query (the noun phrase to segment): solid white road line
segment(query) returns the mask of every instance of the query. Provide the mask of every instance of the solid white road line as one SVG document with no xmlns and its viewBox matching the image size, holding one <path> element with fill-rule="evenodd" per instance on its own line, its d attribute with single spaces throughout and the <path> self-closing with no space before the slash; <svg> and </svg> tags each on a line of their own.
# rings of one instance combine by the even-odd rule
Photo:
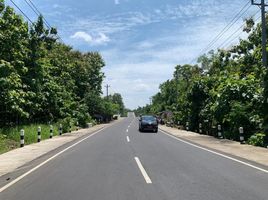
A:
<svg viewBox="0 0 268 200">
<path fill-rule="evenodd" d="M 162 130 L 160 132 L 164 133 L 164 134 L 177 140 L 184 143 L 192 146 L 203 150 L 217 155 L 225 158 L 239 163 L 255 169 L 256 169 L 265 173 L 268 173 L 268 170 L 266 170 L 262 168 L 255 166 L 251 164 L 234 158 L 214 151 L 197 145 L 193 144 L 182 139 L 176 137 Z"/>
<path fill-rule="evenodd" d="M 130 142 L 129 136 L 126 136 L 127 142 Z"/>
<path fill-rule="evenodd" d="M 144 178 L 147 184 L 151 184 L 152 182 L 150 178 L 142 165 L 138 157 L 135 157 L 135 160 Z"/>
<path fill-rule="evenodd" d="M 66 151 L 72 148 L 80 143 L 85 140 L 91 137 L 100 132 L 110 126 L 106 126 L 108 127 L 105 127 L 84 138 L 68 147 L 54 155 L 48 159 L 38 165 L 27 172 L 23 174 L 6 185 L 1 188 L 0 189 L 0 193 L 7 189 L 8 188 L 22 179 L 36 170 L 47 163 L 60 155 Z"/>
</svg>

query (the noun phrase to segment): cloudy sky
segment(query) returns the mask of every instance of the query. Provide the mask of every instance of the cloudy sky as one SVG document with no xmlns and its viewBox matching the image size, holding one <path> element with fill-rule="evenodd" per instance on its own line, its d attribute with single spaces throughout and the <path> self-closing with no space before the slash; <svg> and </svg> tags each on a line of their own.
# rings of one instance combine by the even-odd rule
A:
<svg viewBox="0 0 268 200">
<path fill-rule="evenodd" d="M 243 19 L 254 15 L 254 19 L 259 19 L 258 7 L 246 3 L 250 0 L 81 0 L 77 1 L 69 0 L 32 0 L 36 6 L 43 14 L 51 26 L 57 27 L 60 35 L 64 42 L 83 52 L 90 51 L 99 51 L 102 55 L 106 64 L 104 71 L 106 78 L 103 84 L 109 84 L 111 93 L 118 92 L 122 94 L 126 107 L 132 109 L 149 103 L 149 98 L 157 92 L 159 84 L 171 78 L 173 73 L 174 67 L 178 64 L 185 64 L 193 62 L 214 38 L 235 16 L 243 8 L 243 12 L 240 12 L 241 16 L 226 32 L 223 36 L 212 45 L 209 49 L 227 48 L 238 41 L 239 37 L 245 37 L 242 33 Z M 36 20 L 36 16 L 24 0 L 13 0 L 32 20 Z M 10 4 L 9 0 L 5 1 Z"/>
</svg>

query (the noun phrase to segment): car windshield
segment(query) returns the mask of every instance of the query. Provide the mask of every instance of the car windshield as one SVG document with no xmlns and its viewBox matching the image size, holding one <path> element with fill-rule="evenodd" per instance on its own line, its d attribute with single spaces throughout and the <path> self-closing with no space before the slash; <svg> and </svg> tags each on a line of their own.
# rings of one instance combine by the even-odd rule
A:
<svg viewBox="0 0 268 200">
<path fill-rule="evenodd" d="M 156 121 L 156 118 L 152 116 L 144 116 L 143 115 L 142 120 L 147 121 Z"/>
</svg>

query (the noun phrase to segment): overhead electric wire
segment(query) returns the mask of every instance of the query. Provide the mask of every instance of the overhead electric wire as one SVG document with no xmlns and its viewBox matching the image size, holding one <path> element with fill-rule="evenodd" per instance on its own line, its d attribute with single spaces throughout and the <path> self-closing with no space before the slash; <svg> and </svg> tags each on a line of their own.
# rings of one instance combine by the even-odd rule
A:
<svg viewBox="0 0 268 200">
<path fill-rule="evenodd" d="M 12 0 L 9 1 L 24 15 L 28 20 L 31 24 L 34 24 L 32 20 L 24 13 L 16 3 Z"/>
<path fill-rule="evenodd" d="M 235 37 L 230 41 L 229 40 L 229 44 L 228 42 L 226 46 L 230 45 L 234 40 L 238 38 L 241 34 L 240 34 Z M 261 17 L 260 15 L 255 21 L 259 20 Z"/>
<path fill-rule="evenodd" d="M 236 37 L 239 37 L 243 32 L 244 23 L 239 27 L 237 28 L 239 29 L 237 29 L 228 37 L 216 48 L 218 49 L 224 46 L 228 41 L 229 40 L 233 37 L 231 36 L 233 36 L 240 30 L 241 30 L 241 34 L 240 32 Z M 260 11 L 259 9 L 252 17 L 255 17 Z M 260 17 L 255 20 L 257 21 Z"/>
<path fill-rule="evenodd" d="M 248 11 L 251 5 L 250 6 L 250 1 L 248 1 L 242 8 L 233 18 L 214 38 L 204 49 L 202 49 L 198 55 L 198 57 L 202 54 L 204 53 L 214 45 L 215 45 L 215 44 L 222 36 L 223 35 L 233 26 L 235 22 L 237 22 L 240 18 L 242 16 Z M 192 63 L 198 58 L 194 58 L 191 62 Z"/>
<path fill-rule="evenodd" d="M 240 19 L 240 17 L 244 15 L 248 10 L 251 6 L 252 5 L 247 5 L 251 2 L 249 0 L 242 8 L 233 18 L 222 30 L 223 31 L 220 31 L 216 37 L 210 42 L 208 46 L 201 51 L 201 52 L 206 51 L 212 46 L 213 46 L 218 39 L 222 37 L 222 35 L 228 31 L 234 24 L 236 22 Z M 243 11 L 245 8 L 246 10 L 243 13 Z"/>
<path fill-rule="evenodd" d="M 35 5 L 31 0 L 26 1 L 28 0 L 25 0 L 25 1 L 37 15 L 42 15 L 43 18 L 45 23 L 49 29 L 50 27 L 51 29 L 51 26 L 46 19 Z"/>
<path fill-rule="evenodd" d="M 44 16 L 40 11 L 31 0 L 24 0 L 27 4 L 33 11 L 37 16 L 41 16 L 40 15 L 43 17 L 44 21 L 45 25 L 46 23 L 47 28 L 51 29 L 52 27 L 45 18 Z M 58 33 L 56 34 L 61 41 L 61 42 L 65 43 L 64 42 Z M 16 7 L 19 9 L 17 5 Z M 28 16 L 27 19 L 29 19 Z M 33 22 L 32 23 L 33 25 Z"/>
</svg>

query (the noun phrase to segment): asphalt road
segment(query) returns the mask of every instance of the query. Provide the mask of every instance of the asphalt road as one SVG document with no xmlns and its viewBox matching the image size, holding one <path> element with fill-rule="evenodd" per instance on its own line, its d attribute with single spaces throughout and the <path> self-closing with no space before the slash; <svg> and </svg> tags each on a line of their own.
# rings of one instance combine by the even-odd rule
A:
<svg viewBox="0 0 268 200">
<path fill-rule="evenodd" d="M 138 133 L 138 119 L 131 116 L 127 118 L 71 147 L 9 187 L 0 193 L 1 200 L 95 200 L 268 200 L 268 177 L 267 173 L 203 150 L 177 140 L 161 132 L 155 133 Z"/>
</svg>

